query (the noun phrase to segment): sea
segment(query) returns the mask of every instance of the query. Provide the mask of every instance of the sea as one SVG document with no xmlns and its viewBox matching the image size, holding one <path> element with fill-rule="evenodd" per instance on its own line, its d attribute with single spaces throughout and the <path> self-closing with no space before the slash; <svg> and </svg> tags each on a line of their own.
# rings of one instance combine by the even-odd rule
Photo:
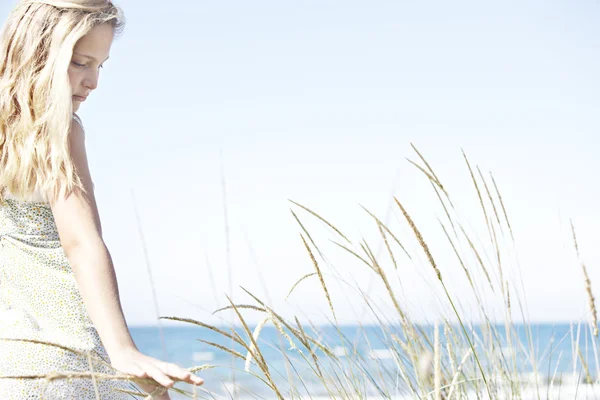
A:
<svg viewBox="0 0 600 400">
<path fill-rule="evenodd" d="M 233 356 L 228 352 L 205 342 L 211 342 L 235 350 L 245 358 L 247 351 L 239 345 L 233 346 L 231 340 L 209 329 L 189 324 L 179 326 L 132 326 L 130 330 L 136 345 L 145 354 L 189 368 L 196 366 L 211 365 L 215 367 L 196 373 L 205 380 L 200 398 L 274 398 L 274 393 L 260 377 L 264 379 L 255 363 L 250 368 L 254 374 L 245 372 L 245 361 Z M 566 378 L 583 382 L 587 374 L 598 377 L 598 340 L 594 338 L 588 325 L 553 324 L 514 325 L 514 331 L 519 343 L 509 346 L 506 340 L 504 326 L 496 326 L 494 342 L 498 344 L 497 350 L 511 368 L 517 368 L 519 375 L 525 377 L 537 376 L 543 379 L 559 381 Z M 334 326 L 324 326 L 312 327 L 306 332 L 327 346 L 337 358 L 336 367 L 327 368 L 335 363 L 320 350 L 314 349 L 324 371 L 330 371 L 331 376 L 340 376 L 342 370 L 350 376 L 354 373 L 366 377 L 366 395 L 378 395 L 377 384 L 369 388 L 368 381 L 383 382 L 390 388 L 399 393 L 403 391 L 396 353 L 389 348 L 395 344 L 388 333 L 393 331 L 400 339 L 405 338 L 399 327 L 387 326 L 385 330 L 378 326 L 345 325 L 338 328 Z M 273 380 L 285 391 L 290 390 L 290 378 L 299 395 L 309 397 L 327 396 L 327 389 L 318 379 L 312 356 L 302 344 L 287 331 L 289 338 L 293 338 L 293 346 L 273 325 L 266 325 L 260 332 L 258 343 Z M 478 352 L 490 343 L 481 339 L 486 333 L 476 326 L 466 328 L 473 345 Z M 419 333 L 434 343 L 434 327 L 422 326 Z M 192 386 L 177 382 L 176 387 L 191 393 Z M 248 342 L 248 338 L 242 327 L 235 327 L 236 332 Z M 448 348 L 441 330 L 442 354 Z M 469 351 L 468 347 L 452 350 L 461 355 Z M 174 393 L 170 396 L 175 400 L 187 397 Z M 230 332 L 229 327 L 220 327 Z"/>
</svg>

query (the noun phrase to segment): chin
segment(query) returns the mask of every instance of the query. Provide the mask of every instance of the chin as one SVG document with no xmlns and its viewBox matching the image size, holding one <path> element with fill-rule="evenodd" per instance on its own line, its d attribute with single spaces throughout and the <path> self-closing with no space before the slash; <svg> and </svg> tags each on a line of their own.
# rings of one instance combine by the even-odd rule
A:
<svg viewBox="0 0 600 400">
<path fill-rule="evenodd" d="M 72 108 L 73 112 L 77 112 L 80 106 L 80 103 L 75 101 L 74 101 L 72 105 Z"/>
</svg>

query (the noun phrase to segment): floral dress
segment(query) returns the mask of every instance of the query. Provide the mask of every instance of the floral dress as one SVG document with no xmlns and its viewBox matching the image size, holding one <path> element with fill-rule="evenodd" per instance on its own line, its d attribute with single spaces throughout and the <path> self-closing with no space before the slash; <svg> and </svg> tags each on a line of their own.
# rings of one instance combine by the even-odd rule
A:
<svg viewBox="0 0 600 400">
<path fill-rule="evenodd" d="M 135 390 L 135 386 L 128 382 L 115 380 L 93 380 L 89 378 L 55 379 L 28 379 L 24 377 L 46 376 L 53 373 L 83 372 L 116 373 L 110 367 L 110 361 L 83 303 L 73 272 L 62 248 L 50 205 L 37 194 L 30 199 L 19 199 L 8 193 L 4 204 L 0 204 L 0 400 L 47 399 L 99 399 L 118 400 L 131 399 L 136 397 L 113 389 Z M 51 343 L 58 346 L 38 343 L 32 341 Z"/>
</svg>

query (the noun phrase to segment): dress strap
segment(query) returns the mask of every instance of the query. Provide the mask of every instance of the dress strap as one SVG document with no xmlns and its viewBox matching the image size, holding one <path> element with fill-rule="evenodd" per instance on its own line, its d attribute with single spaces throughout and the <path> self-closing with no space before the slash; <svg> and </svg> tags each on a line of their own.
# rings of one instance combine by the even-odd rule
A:
<svg viewBox="0 0 600 400">
<path fill-rule="evenodd" d="M 82 121 L 81 119 L 77 114 L 73 113 L 73 118 L 80 126 L 85 133 L 85 127 L 84 129 Z"/>
<path fill-rule="evenodd" d="M 81 127 L 84 133 L 85 133 L 85 127 L 84 129 L 83 124 L 80 118 L 77 114 L 73 113 L 73 118 Z M 95 186 L 93 182 L 92 183 L 92 190 L 94 190 Z"/>
</svg>

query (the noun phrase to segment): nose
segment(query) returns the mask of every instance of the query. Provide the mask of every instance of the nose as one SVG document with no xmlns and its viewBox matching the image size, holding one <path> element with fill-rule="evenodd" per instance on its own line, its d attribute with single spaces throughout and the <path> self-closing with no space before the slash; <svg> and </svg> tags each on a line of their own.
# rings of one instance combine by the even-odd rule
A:
<svg viewBox="0 0 600 400">
<path fill-rule="evenodd" d="M 98 85 L 99 75 L 99 71 L 95 70 L 92 70 L 86 77 L 86 78 L 83 83 L 83 85 L 91 91 L 96 89 Z"/>
</svg>

